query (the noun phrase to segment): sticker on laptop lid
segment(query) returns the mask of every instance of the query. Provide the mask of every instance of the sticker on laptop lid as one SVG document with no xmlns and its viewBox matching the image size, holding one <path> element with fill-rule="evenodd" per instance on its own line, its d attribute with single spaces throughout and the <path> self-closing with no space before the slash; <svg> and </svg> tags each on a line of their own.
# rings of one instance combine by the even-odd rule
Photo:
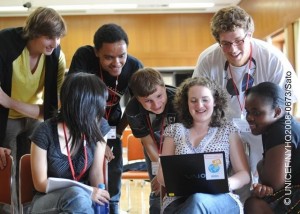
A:
<svg viewBox="0 0 300 214">
<path fill-rule="evenodd" d="M 223 158 L 223 154 L 221 153 L 217 153 L 215 154 L 204 154 L 205 171 L 206 175 L 206 180 L 216 180 L 225 179 L 224 166 Z"/>
</svg>

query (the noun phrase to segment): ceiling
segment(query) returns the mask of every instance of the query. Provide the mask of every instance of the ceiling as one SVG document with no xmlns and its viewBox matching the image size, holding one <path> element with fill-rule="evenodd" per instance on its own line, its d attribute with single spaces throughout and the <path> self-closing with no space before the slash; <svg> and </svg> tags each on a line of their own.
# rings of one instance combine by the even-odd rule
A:
<svg viewBox="0 0 300 214">
<path fill-rule="evenodd" d="M 26 16 L 39 6 L 48 7 L 52 7 L 58 11 L 63 15 L 78 15 L 101 14 L 139 14 L 172 13 L 213 13 L 222 8 L 227 6 L 236 5 L 241 1 L 239 0 L 71 0 L 1 0 L 0 3 L 0 16 Z M 200 3 L 213 3 L 213 6 L 193 5 Z M 70 7 L 72 4 L 72 8 L 67 8 L 64 6 Z"/>
</svg>

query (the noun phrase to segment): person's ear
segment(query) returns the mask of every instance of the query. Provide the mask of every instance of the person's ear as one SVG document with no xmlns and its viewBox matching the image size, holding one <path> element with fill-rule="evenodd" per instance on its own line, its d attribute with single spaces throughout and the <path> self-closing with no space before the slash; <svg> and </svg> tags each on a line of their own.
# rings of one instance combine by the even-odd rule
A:
<svg viewBox="0 0 300 214">
<path fill-rule="evenodd" d="M 99 57 L 98 51 L 97 51 L 95 47 L 94 48 L 94 52 L 97 58 L 98 57 Z"/>
<path fill-rule="evenodd" d="M 253 32 L 249 31 L 250 32 L 247 32 L 250 38 L 251 37 L 253 36 Z"/>
<path fill-rule="evenodd" d="M 282 109 L 279 107 L 275 107 L 275 118 L 276 118 L 281 115 Z"/>
</svg>

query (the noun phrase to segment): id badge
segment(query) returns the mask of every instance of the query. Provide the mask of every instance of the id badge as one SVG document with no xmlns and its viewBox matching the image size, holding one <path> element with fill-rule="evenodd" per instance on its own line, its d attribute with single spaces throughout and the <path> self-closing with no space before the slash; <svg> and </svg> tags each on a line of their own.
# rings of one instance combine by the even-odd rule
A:
<svg viewBox="0 0 300 214">
<path fill-rule="evenodd" d="M 159 164 L 159 162 L 151 162 L 152 174 L 153 175 L 157 175 Z"/>
<path fill-rule="evenodd" d="M 249 125 L 245 118 L 233 118 L 233 122 L 238 128 L 241 132 L 251 132 Z"/>
<path fill-rule="evenodd" d="M 116 139 L 116 126 L 112 126 L 110 127 L 111 129 L 107 134 L 107 139 Z"/>
</svg>

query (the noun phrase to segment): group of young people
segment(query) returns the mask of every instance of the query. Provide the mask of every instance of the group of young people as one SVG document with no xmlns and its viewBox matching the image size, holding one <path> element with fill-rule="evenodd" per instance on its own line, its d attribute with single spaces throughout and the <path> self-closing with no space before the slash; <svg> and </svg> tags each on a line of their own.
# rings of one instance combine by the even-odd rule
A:
<svg viewBox="0 0 300 214">
<path fill-rule="evenodd" d="M 122 148 L 120 137 L 128 124 L 136 138 L 140 138 L 144 148 L 149 176 L 151 180 L 150 213 L 294 213 L 300 210 L 300 173 L 296 170 L 300 164 L 299 133 L 300 125 L 292 118 L 291 109 L 286 108 L 287 97 L 292 104 L 300 99 L 299 81 L 292 66 L 281 52 L 265 42 L 253 38 L 254 23 L 250 15 L 240 7 L 234 6 L 221 9 L 212 17 L 211 28 L 216 43 L 200 54 L 193 76 L 187 79 L 177 88 L 165 85 L 162 75 L 154 68 L 144 68 L 140 61 L 127 53 L 129 42 L 126 32 L 117 24 L 107 24 L 100 27 L 94 35 L 94 46 L 87 45 L 79 48 L 73 56 L 69 70 L 64 79 L 66 65 L 64 55 L 59 46 L 60 40 L 66 33 L 66 24 L 57 12 L 49 8 L 38 8 L 27 19 L 25 27 L 0 30 L 0 117 L 1 121 L 0 150 L 0 169 L 6 166 L 5 154 L 10 154 L 17 159 L 17 137 L 24 132 L 31 142 L 31 163 L 33 180 L 36 194 L 28 209 L 29 213 L 93 213 L 93 204 L 110 203 L 110 213 L 119 213 L 122 166 Z M 163 204 L 160 204 L 160 186 L 165 184 L 158 156 L 208 152 L 225 151 L 226 169 L 233 168 L 228 180 L 230 192 L 218 195 L 199 193 L 183 197 L 164 197 Z M 85 183 L 93 187 L 92 195 L 78 187 L 66 188 L 46 193 L 49 177 L 65 178 Z M 103 182 L 103 166 L 104 158 L 108 159 L 108 191 L 96 187 Z M 120 99 L 128 91 L 132 96 L 122 114 L 120 103 Z M 244 149 L 245 144 L 250 145 L 250 157 L 248 162 Z M 289 177 L 291 194 L 286 194 L 286 181 Z M 252 176 L 258 176 L 259 183 L 251 181 Z M 290 170 L 287 178 L 286 165 L 287 161 Z M 16 208 L 17 193 L 15 188 L 14 195 Z M 253 189 L 250 194 L 250 186 L 253 182 Z M 291 136 L 288 144 L 286 135 Z M 289 83 L 289 91 L 284 90 Z M 286 200 L 291 202 L 288 206 Z"/>
</svg>

